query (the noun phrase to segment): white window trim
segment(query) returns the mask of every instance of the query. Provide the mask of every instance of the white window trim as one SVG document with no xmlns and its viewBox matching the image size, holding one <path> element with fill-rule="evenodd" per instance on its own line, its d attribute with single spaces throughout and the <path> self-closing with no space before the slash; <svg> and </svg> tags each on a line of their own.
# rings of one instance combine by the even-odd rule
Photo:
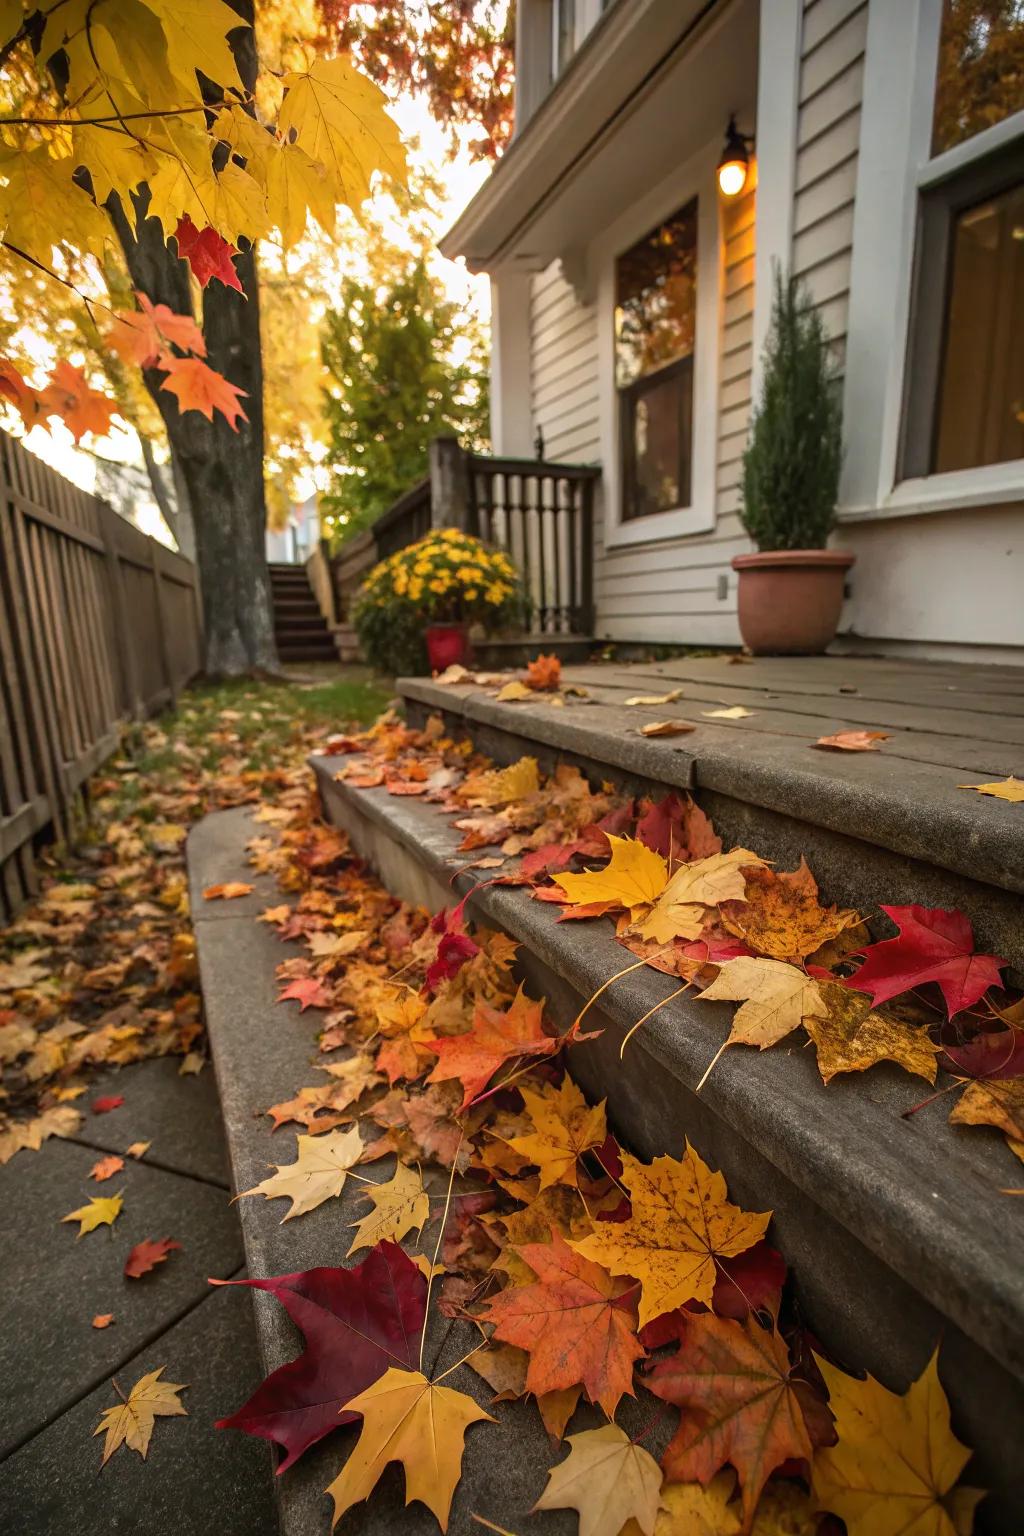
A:
<svg viewBox="0 0 1024 1536">
<path fill-rule="evenodd" d="M 900 0 L 899 4 L 872 4 L 869 10 L 854 223 L 844 394 L 845 459 L 839 498 L 840 521 L 898 517 L 1024 500 L 1024 459 L 896 481 L 912 291 L 914 248 L 920 191 L 1022 135 L 1024 111 L 933 158 L 930 153 L 936 72 L 943 0 Z"/>
<path fill-rule="evenodd" d="M 630 208 L 592 245 L 591 266 L 597 273 L 599 408 L 601 459 L 603 465 L 606 549 L 678 538 L 713 530 L 716 519 L 716 459 L 722 287 L 722 259 L 719 197 L 715 173 L 721 144 L 718 139 L 704 147 Z M 691 498 L 687 506 L 626 521 L 622 520 L 619 403 L 615 379 L 615 260 L 663 220 L 670 217 L 696 195 L 698 202 L 697 296 L 693 382 Z"/>
</svg>

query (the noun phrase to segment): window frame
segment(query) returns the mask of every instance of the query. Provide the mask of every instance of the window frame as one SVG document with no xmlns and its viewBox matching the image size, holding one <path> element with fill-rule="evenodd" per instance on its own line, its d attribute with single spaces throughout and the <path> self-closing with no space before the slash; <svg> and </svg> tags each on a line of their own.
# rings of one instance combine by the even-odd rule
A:
<svg viewBox="0 0 1024 1536">
<path fill-rule="evenodd" d="M 620 438 L 619 458 L 620 470 L 620 523 L 634 523 L 648 517 L 664 515 L 660 512 L 644 513 L 630 513 L 627 509 L 627 502 L 636 485 L 635 438 L 632 428 L 631 407 L 635 408 L 635 400 L 650 388 L 678 379 L 684 385 L 679 398 L 683 423 L 680 438 L 680 452 L 676 470 L 681 493 L 680 506 L 689 505 L 691 497 L 693 448 L 693 419 L 694 351 L 633 380 L 628 386 L 618 386 Z M 687 428 L 689 440 L 686 444 Z"/>
<path fill-rule="evenodd" d="M 921 458 L 902 459 L 909 431 L 920 431 L 920 422 L 905 427 L 903 410 L 912 369 L 932 364 L 914 350 L 919 331 L 912 328 L 922 306 L 936 299 L 917 284 L 923 250 L 918 229 L 928 203 L 938 208 L 944 187 L 950 207 L 985 160 L 993 164 L 1002 151 L 1024 157 L 1024 109 L 938 155 L 931 154 L 935 90 L 943 0 L 901 0 L 900 5 L 872 4 L 869 9 L 852 247 L 844 394 L 845 455 L 839 502 L 840 521 L 899 517 L 1024 500 L 1024 459 L 941 473 L 917 473 Z"/>
<path fill-rule="evenodd" d="M 590 248 L 589 261 L 597 279 L 598 356 L 600 456 L 603 469 L 606 548 L 650 543 L 712 532 L 716 523 L 716 467 L 722 290 L 721 216 L 715 171 L 722 144 L 717 136 L 623 213 Z M 695 328 L 691 424 L 690 486 L 688 500 L 671 510 L 623 519 L 623 415 L 615 365 L 616 263 L 633 245 L 696 198 L 697 202 L 697 302 Z M 645 375 L 648 382 L 658 374 Z"/>
</svg>

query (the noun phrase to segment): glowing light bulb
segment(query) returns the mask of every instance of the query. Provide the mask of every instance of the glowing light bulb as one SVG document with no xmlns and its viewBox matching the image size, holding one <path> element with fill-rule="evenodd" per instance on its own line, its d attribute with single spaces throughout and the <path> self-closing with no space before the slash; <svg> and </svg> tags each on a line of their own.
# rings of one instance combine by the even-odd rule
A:
<svg viewBox="0 0 1024 1536">
<path fill-rule="evenodd" d="M 724 197 L 735 197 L 743 190 L 747 177 L 747 166 L 745 162 L 738 160 L 729 160 L 718 167 L 718 180 L 720 191 Z"/>
</svg>

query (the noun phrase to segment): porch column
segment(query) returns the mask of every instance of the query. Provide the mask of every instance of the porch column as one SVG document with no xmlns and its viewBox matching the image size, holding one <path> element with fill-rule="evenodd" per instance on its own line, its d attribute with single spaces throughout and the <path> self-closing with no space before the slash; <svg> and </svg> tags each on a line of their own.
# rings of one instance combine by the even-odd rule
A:
<svg viewBox="0 0 1024 1536">
<path fill-rule="evenodd" d="M 791 264 L 796 170 L 796 153 L 803 16 L 803 0 L 771 0 L 770 7 L 762 5 L 758 67 L 758 101 L 755 140 L 757 172 L 753 391 L 755 400 L 759 397 L 763 344 L 768 332 L 772 302 L 774 261 L 786 271 Z"/>
<path fill-rule="evenodd" d="M 491 310 L 490 415 L 493 453 L 506 457 L 532 457 L 532 435 L 530 373 L 530 322 L 531 274 L 512 270 L 500 270 L 491 275 Z"/>
</svg>

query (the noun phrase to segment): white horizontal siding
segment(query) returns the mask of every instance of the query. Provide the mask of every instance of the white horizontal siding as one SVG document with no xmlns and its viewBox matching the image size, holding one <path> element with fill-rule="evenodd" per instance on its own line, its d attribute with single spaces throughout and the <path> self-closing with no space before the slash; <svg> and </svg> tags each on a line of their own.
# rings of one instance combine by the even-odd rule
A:
<svg viewBox="0 0 1024 1536">
<path fill-rule="evenodd" d="M 562 462 L 594 462 L 599 456 L 597 333 L 596 306 L 580 304 L 571 286 L 563 280 L 556 263 L 534 277 L 531 290 L 531 367 L 530 392 L 532 425 L 543 432 L 546 459 Z"/>
</svg>

